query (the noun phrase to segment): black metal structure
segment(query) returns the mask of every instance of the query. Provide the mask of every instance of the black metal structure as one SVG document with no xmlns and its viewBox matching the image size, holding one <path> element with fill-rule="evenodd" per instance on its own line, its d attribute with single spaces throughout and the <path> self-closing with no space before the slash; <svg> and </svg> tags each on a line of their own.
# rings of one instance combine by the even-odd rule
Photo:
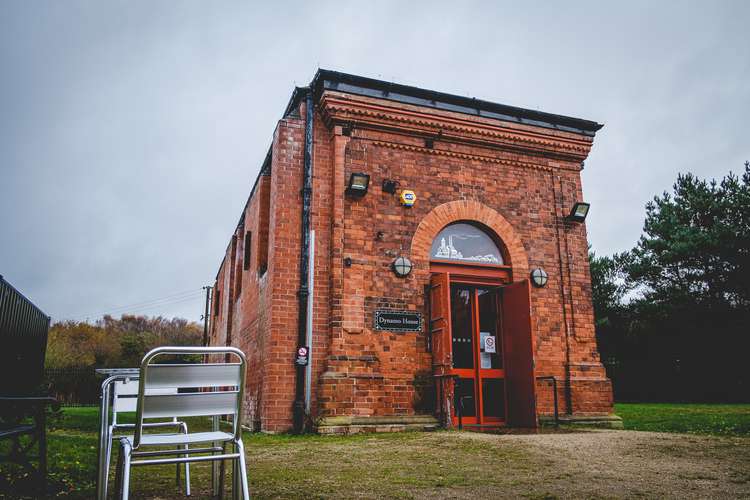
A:
<svg viewBox="0 0 750 500">
<path fill-rule="evenodd" d="M 312 160 L 313 134 L 313 106 L 312 93 L 308 90 L 306 97 L 306 110 L 304 152 L 304 160 L 302 186 L 302 212 L 300 266 L 300 284 L 298 292 L 299 313 L 298 324 L 298 346 L 305 346 L 307 335 L 307 319 L 308 309 L 307 305 L 309 293 L 309 268 L 311 203 L 312 195 L 312 175 L 313 171 Z M 296 375 L 295 382 L 295 399 L 293 405 L 293 428 L 295 433 L 300 433 L 304 431 L 305 423 L 305 365 L 295 364 Z"/>
<path fill-rule="evenodd" d="M 9 451 L 0 460 L 20 465 L 34 481 L 26 486 L 31 488 L 36 496 L 45 496 L 47 487 L 46 406 L 57 403 L 41 390 L 44 374 L 44 363 L 50 318 L 0 276 L 0 340 L 4 347 L 0 352 L 0 438 L 12 441 Z M 38 445 L 38 455 L 34 457 L 29 453 L 34 446 Z M 39 463 L 35 470 L 32 461 L 35 457 Z M 17 485 L 13 485 L 14 494 L 20 493 Z M 7 492 L 0 491 L 0 496 Z"/>
<path fill-rule="evenodd" d="M 50 318 L 17 290 L 0 276 L 0 341 L 4 347 L 0 352 L 0 394 L 7 396 L 27 394 L 36 390 L 42 382 L 44 362 Z"/>
</svg>

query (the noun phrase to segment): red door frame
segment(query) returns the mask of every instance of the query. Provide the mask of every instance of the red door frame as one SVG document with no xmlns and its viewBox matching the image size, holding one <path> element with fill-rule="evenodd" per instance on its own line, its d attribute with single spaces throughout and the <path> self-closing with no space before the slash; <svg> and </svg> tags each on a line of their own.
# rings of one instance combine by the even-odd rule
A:
<svg viewBox="0 0 750 500">
<path fill-rule="evenodd" d="M 507 421 L 503 419 L 483 417 L 483 405 L 482 382 L 483 378 L 501 378 L 505 381 L 505 360 L 503 360 L 503 369 L 481 369 L 479 353 L 479 307 L 476 289 L 473 289 L 472 306 L 472 334 L 474 349 L 474 369 L 456 369 L 451 367 L 447 370 L 447 374 L 453 376 L 473 379 L 475 385 L 476 417 L 463 417 L 463 423 L 469 425 L 477 425 L 485 427 L 502 426 Z M 501 287 L 512 282 L 512 274 L 510 266 L 502 266 L 483 264 L 459 264 L 449 261 L 432 260 L 430 264 L 431 273 L 446 273 L 448 284 L 460 284 L 478 286 Z M 499 334 L 503 336 L 503 316 L 502 301 L 498 295 L 497 300 L 498 322 L 496 329 Z M 508 410 L 507 387 L 504 383 L 505 390 L 503 396 L 505 400 L 506 418 Z M 452 415 L 453 425 L 458 425 L 458 420 L 454 409 Z M 446 344 L 452 352 L 452 340 Z M 450 316 L 447 325 L 450 330 Z M 446 308 L 450 312 L 450 303 Z"/>
</svg>

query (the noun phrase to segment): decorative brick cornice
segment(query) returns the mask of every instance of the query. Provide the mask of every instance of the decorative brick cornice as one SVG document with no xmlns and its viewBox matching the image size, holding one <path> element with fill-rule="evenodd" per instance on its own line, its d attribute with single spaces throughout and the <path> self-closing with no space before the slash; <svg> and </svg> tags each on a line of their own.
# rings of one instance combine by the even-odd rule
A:
<svg viewBox="0 0 750 500">
<path fill-rule="evenodd" d="M 372 141 L 373 145 L 401 150 L 411 151 L 426 154 L 486 162 L 511 166 L 518 166 L 551 172 L 553 168 L 535 163 L 512 160 L 496 157 L 472 154 L 451 151 L 432 148 L 433 149 L 406 144 L 389 142 L 385 141 Z"/>
<path fill-rule="evenodd" d="M 323 119 L 329 127 L 338 124 L 352 124 L 359 128 L 366 128 L 392 130 L 411 135 L 434 138 L 440 141 L 460 143 L 482 144 L 511 151 L 525 151 L 534 153 L 551 155 L 558 158 L 582 162 L 587 156 L 592 144 L 590 138 L 570 133 L 557 133 L 546 128 L 526 126 L 522 129 L 494 121 L 468 115 L 430 110 L 420 111 L 418 107 L 397 106 L 386 101 L 381 100 L 376 103 L 372 99 L 324 94 L 321 98 L 319 106 Z"/>
</svg>

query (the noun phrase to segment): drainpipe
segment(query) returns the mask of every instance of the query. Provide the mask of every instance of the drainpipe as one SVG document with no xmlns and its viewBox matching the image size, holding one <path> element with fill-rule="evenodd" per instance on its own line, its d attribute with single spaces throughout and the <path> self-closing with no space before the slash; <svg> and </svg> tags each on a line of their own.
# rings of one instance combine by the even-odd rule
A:
<svg viewBox="0 0 750 500">
<path fill-rule="evenodd" d="M 311 411 L 311 388 L 312 374 L 313 352 L 312 348 L 313 342 L 312 338 L 313 304 L 315 289 L 314 276 L 315 266 L 314 262 L 315 256 L 315 230 L 310 230 L 310 237 L 309 262 L 309 291 L 307 305 L 306 344 L 309 348 L 308 355 L 308 363 L 306 367 L 305 378 L 305 414 L 309 416 Z"/>
<path fill-rule="evenodd" d="M 562 309 L 564 329 L 565 351 L 565 364 L 564 368 L 565 378 L 565 383 L 564 392 L 567 414 L 572 414 L 571 368 L 570 347 L 570 337 L 571 333 L 570 320 L 568 316 L 566 303 L 562 247 L 560 242 L 561 238 L 560 228 L 561 222 L 559 218 L 564 216 L 564 194 L 562 191 L 562 182 L 560 179 L 560 192 L 558 197 L 557 190 L 557 183 L 554 172 L 551 172 L 551 183 L 553 199 L 555 207 L 555 214 L 556 220 L 555 225 L 558 254 L 558 258 L 560 282 L 560 297 Z M 566 230 L 565 221 L 562 221 L 564 234 Z M 568 255 L 565 260 L 569 259 Z"/>
<path fill-rule="evenodd" d="M 306 95 L 306 109 L 302 198 L 301 239 L 300 266 L 300 285 L 298 291 L 298 346 L 305 346 L 307 338 L 308 310 L 309 280 L 308 269 L 310 245 L 310 229 L 312 186 L 312 158 L 313 136 L 313 107 L 312 88 L 308 88 Z M 293 427 L 294 433 L 299 434 L 304 431 L 305 423 L 305 378 L 306 366 L 295 364 L 296 375 L 295 382 L 295 398 L 293 406 Z"/>
</svg>

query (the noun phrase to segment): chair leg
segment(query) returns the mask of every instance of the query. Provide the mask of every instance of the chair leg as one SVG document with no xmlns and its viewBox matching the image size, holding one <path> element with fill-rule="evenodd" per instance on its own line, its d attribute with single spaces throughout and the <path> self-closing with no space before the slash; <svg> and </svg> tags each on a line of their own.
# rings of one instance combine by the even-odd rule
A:
<svg viewBox="0 0 750 500">
<path fill-rule="evenodd" d="M 113 434 L 113 426 L 109 426 L 108 431 L 106 445 L 104 452 L 104 469 L 101 480 L 103 484 L 101 490 L 103 493 L 103 498 L 106 499 L 108 494 L 108 485 L 109 473 L 111 462 L 111 457 L 114 437 Z M 118 461 L 117 467 L 121 466 L 119 461 Z M 119 490 L 115 490 L 119 493 Z"/>
<path fill-rule="evenodd" d="M 122 492 L 122 475 L 123 453 L 121 446 L 118 454 L 115 473 L 115 495 L 120 496 Z M 105 488 L 104 493 L 104 499 L 106 500 L 107 497 Z"/>
<path fill-rule="evenodd" d="M 219 484 L 218 486 L 219 478 L 219 464 L 217 460 L 211 460 L 211 496 L 215 498 L 219 497 Z M 213 447 L 218 447 L 219 443 L 217 442 L 211 443 Z M 212 450 L 211 455 L 215 455 L 218 453 Z"/>
<path fill-rule="evenodd" d="M 39 481 L 38 485 L 39 489 L 40 497 L 47 498 L 47 431 L 45 415 L 45 407 L 41 406 L 37 411 L 36 421 L 37 441 L 39 448 Z"/>
<path fill-rule="evenodd" d="M 218 498 L 219 494 L 219 480 L 219 468 L 220 464 L 219 461 L 212 461 L 211 470 L 212 495 Z M 219 417 L 215 415 L 211 417 L 212 425 L 212 431 L 219 431 Z M 214 447 L 218 447 L 220 443 L 218 442 L 213 442 L 212 444 Z M 213 451 L 211 455 L 215 454 Z"/>
<path fill-rule="evenodd" d="M 232 459 L 231 463 L 232 465 L 232 500 L 237 500 L 239 495 L 238 466 L 238 462 L 236 459 Z M 238 451 L 236 443 L 232 443 L 232 453 L 238 453 Z"/>
<path fill-rule="evenodd" d="M 245 454 L 244 449 L 244 445 L 240 437 L 236 444 L 237 451 L 239 452 L 239 463 L 238 470 L 240 478 L 240 482 L 242 490 L 242 496 L 243 500 L 248 500 L 250 499 L 246 466 Z"/>
<path fill-rule="evenodd" d="M 39 486 L 42 497 L 46 498 L 47 494 L 47 454 L 46 431 L 46 416 L 45 412 L 46 408 L 42 406 L 39 411 L 37 424 L 39 453 L 39 471 L 40 479 Z"/>
<path fill-rule="evenodd" d="M 224 498 L 225 478 L 225 464 L 226 460 L 223 458 L 220 462 L 219 481 L 219 498 L 222 499 Z M 222 454 L 226 454 L 226 443 L 222 443 Z"/>
<path fill-rule="evenodd" d="M 186 496 L 191 496 L 190 481 L 190 466 L 188 462 L 185 462 L 184 466 L 185 468 L 185 488 Z M 187 424 L 182 421 L 181 428 L 183 433 L 187 435 L 188 431 Z M 189 449 L 189 445 L 185 443 L 184 447 L 185 451 Z M 186 454 L 182 456 L 186 458 L 190 455 Z M 179 463 L 178 466 L 179 469 Z"/>
<path fill-rule="evenodd" d="M 121 441 L 122 467 L 122 487 L 121 500 L 127 500 L 129 497 L 130 461 L 131 463 L 131 446 L 127 440 L 123 439 Z"/>
<path fill-rule="evenodd" d="M 178 489 L 180 488 L 181 480 L 180 464 L 178 463 L 176 464 L 175 465 L 176 481 L 176 485 Z M 182 425 L 178 425 L 178 423 L 176 419 L 176 417 L 172 417 L 172 422 L 179 427 L 180 431 L 181 433 L 182 431 Z"/>
</svg>

